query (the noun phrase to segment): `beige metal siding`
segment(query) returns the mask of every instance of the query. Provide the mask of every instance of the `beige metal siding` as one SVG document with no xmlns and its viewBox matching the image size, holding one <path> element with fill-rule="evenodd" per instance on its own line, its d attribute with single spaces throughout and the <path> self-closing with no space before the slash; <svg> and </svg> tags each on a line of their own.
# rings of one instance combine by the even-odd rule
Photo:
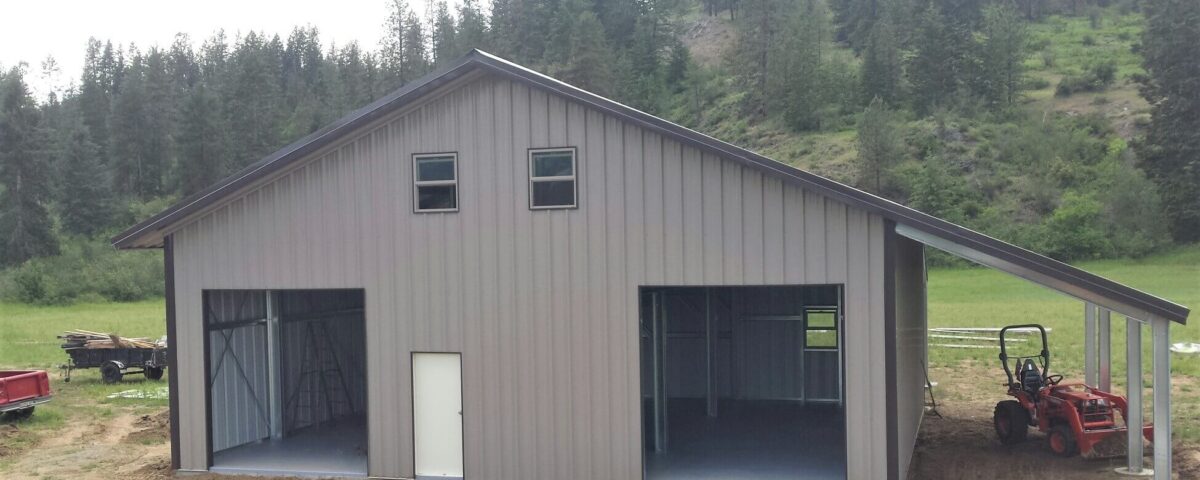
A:
<svg viewBox="0 0 1200 480">
<path fill-rule="evenodd" d="M 927 361 L 927 331 L 925 262 L 923 244 L 897 235 L 895 249 L 896 360 L 891 368 L 895 369 L 897 394 L 896 398 L 898 465 L 901 479 L 907 473 L 924 411 L 924 367 Z"/>
<path fill-rule="evenodd" d="M 205 451 L 200 295 L 204 288 L 365 288 L 370 418 L 370 474 L 380 477 L 412 476 L 410 351 L 462 351 L 467 477 L 491 479 L 640 479 L 638 380 L 637 286 L 660 284 L 846 283 L 847 438 L 856 459 L 849 463 L 849 478 L 883 478 L 883 397 L 883 220 L 654 134 L 520 83 L 484 77 L 351 136 L 299 167 L 175 229 L 177 307 L 183 468 L 204 469 Z M 532 212 L 528 210 L 527 148 L 578 146 L 579 209 Z M 459 151 L 460 213 L 412 214 L 411 153 Z"/>
</svg>

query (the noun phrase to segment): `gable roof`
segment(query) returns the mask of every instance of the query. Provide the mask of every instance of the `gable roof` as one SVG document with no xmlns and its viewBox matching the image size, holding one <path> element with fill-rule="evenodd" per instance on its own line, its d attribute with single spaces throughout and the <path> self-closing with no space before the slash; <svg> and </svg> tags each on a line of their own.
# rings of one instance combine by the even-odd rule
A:
<svg viewBox="0 0 1200 480">
<path fill-rule="evenodd" d="M 493 74 L 558 94 L 597 110 L 781 179 L 786 182 L 895 221 L 899 234 L 979 263 L 996 268 L 1141 320 L 1160 318 L 1185 323 L 1190 309 L 891 201 L 820 176 L 790 166 L 567 84 L 479 50 L 474 50 L 459 59 L 271 154 L 257 162 L 116 235 L 111 241 L 119 249 L 162 247 L 163 230 L 274 173 L 341 138 L 348 133 L 377 120 L 451 82 L 477 71 Z"/>
</svg>

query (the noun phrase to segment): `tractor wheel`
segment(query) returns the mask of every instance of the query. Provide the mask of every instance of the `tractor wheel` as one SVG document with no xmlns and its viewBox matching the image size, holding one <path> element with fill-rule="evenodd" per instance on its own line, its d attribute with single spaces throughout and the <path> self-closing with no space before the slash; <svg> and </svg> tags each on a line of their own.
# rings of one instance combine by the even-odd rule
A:
<svg viewBox="0 0 1200 480">
<path fill-rule="evenodd" d="M 1018 401 L 1006 400 L 997 403 L 994 412 L 994 428 L 1001 442 L 1006 445 L 1016 444 L 1026 440 L 1028 428 L 1028 414 Z"/>
<path fill-rule="evenodd" d="M 156 381 L 162 379 L 164 371 L 162 367 L 145 367 L 144 374 L 147 379 Z"/>
<path fill-rule="evenodd" d="M 1051 427 L 1048 433 L 1047 442 L 1049 449 L 1056 454 L 1065 457 L 1072 457 L 1078 453 L 1078 447 L 1076 443 L 1074 435 L 1069 425 L 1060 423 Z"/>
<path fill-rule="evenodd" d="M 100 371 L 104 383 L 113 384 L 121 381 L 123 374 L 119 365 L 114 362 L 108 362 L 101 366 Z"/>
</svg>

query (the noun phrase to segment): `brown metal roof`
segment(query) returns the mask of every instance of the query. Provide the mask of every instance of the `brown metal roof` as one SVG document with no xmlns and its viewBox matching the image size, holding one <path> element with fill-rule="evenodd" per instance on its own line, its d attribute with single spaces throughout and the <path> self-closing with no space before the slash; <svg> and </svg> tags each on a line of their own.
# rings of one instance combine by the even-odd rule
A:
<svg viewBox="0 0 1200 480">
<path fill-rule="evenodd" d="M 190 196 L 115 236 L 111 244 L 121 249 L 162 247 L 162 230 L 279 170 L 351 132 L 380 118 L 446 84 L 478 70 L 499 75 L 564 96 L 610 115 L 669 136 L 681 142 L 741 163 L 807 189 L 893 220 L 898 224 L 919 232 L 925 243 L 939 248 L 956 246 L 979 255 L 963 255 L 973 260 L 990 259 L 985 264 L 1046 285 L 1078 298 L 1096 303 L 1127 315 L 1154 316 L 1185 324 L 1189 312 L 1188 308 L 1132 288 L 891 201 L 820 176 L 804 171 L 575 87 L 481 51 L 474 50 L 461 58 L 287 146 L 208 188 Z"/>
</svg>

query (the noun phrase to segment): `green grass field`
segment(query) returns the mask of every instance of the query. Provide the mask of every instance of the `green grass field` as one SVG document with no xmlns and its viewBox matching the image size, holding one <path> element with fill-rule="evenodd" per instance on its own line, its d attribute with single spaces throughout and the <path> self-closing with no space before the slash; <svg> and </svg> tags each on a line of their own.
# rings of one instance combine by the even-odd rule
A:
<svg viewBox="0 0 1200 480">
<path fill-rule="evenodd" d="M 60 431 L 67 422 L 93 422 L 110 418 L 120 412 L 130 412 L 137 415 L 153 414 L 167 405 L 166 399 L 107 398 L 110 394 L 128 390 L 155 391 L 167 385 L 166 381 L 149 381 L 140 375 L 131 375 L 118 384 L 109 385 L 101 382 L 97 368 L 73 372 L 71 383 L 62 382 L 62 371 L 58 368 L 67 358 L 55 336 L 65 330 L 79 328 L 120 334 L 124 336 L 159 338 L 165 334 L 165 312 L 162 300 L 131 303 L 92 303 L 58 307 L 47 307 L 0 303 L 0 369 L 46 369 L 50 374 L 55 397 L 53 401 L 37 407 L 36 413 L 28 420 L 19 422 L 19 430 L 3 437 L 4 447 L 12 451 L 23 450 L 37 444 L 47 431 Z M 0 476 L 16 457 L 0 455 Z"/>
<path fill-rule="evenodd" d="M 996 327 L 1024 323 L 1038 323 L 1052 329 L 1049 339 L 1053 369 L 1071 379 L 1082 381 L 1083 349 L 1083 305 L 1081 301 L 994 270 L 978 268 L 932 270 L 928 284 L 929 322 L 931 327 Z M 1174 325 L 1171 330 L 1171 342 L 1200 342 L 1200 321 L 1195 311 L 1200 305 L 1200 246 L 1194 246 L 1139 260 L 1112 260 L 1089 262 L 1078 265 L 1086 270 L 1184 305 L 1194 309 L 1188 325 Z M 1193 441 L 1200 439 L 1200 355 L 1172 354 L 1173 390 L 1173 406 L 1177 437 Z M 946 340 L 930 339 L 930 362 L 932 366 L 952 367 L 966 363 L 985 367 L 987 376 L 974 381 L 980 388 L 993 390 L 1002 398 L 1003 372 L 996 357 L 997 349 L 956 349 L 933 346 Z M 1125 383 L 1125 344 L 1126 320 L 1115 313 L 1112 317 L 1112 374 L 1114 390 L 1123 391 Z M 1151 346 L 1149 328 L 1143 327 L 1143 357 L 1144 385 L 1151 385 Z"/>
</svg>

